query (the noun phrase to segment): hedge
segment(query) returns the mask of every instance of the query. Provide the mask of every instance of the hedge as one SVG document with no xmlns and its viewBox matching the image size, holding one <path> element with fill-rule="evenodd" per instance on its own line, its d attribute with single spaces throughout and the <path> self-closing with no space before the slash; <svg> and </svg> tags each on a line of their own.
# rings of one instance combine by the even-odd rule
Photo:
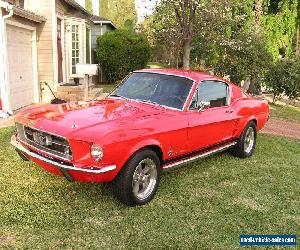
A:
<svg viewBox="0 0 300 250">
<path fill-rule="evenodd" d="M 139 69 L 145 68 L 151 56 L 151 48 L 147 40 L 143 37 L 131 31 L 127 30 L 118 30 L 111 32 L 107 33 L 97 39 L 97 58 L 99 62 L 108 81 L 108 82 L 112 83 L 124 78 L 129 72 Z"/>
</svg>

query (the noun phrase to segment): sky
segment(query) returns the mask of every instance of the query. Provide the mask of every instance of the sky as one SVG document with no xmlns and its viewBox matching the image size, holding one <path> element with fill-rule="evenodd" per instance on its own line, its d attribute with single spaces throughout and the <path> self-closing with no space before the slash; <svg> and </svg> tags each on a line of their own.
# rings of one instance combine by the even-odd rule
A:
<svg viewBox="0 0 300 250">
<path fill-rule="evenodd" d="M 152 13 L 157 2 L 159 2 L 159 0 L 136 0 L 136 7 L 138 14 L 138 22 L 142 22 L 146 14 L 147 15 L 148 15 Z"/>
</svg>

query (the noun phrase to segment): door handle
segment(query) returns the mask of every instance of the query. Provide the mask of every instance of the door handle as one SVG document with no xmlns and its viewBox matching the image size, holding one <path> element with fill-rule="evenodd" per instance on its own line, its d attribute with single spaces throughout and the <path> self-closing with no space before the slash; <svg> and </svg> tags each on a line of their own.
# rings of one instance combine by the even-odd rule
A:
<svg viewBox="0 0 300 250">
<path fill-rule="evenodd" d="M 233 110 L 229 109 L 231 110 L 225 110 L 227 111 L 225 112 L 230 114 L 234 112 L 234 110 Z"/>
</svg>

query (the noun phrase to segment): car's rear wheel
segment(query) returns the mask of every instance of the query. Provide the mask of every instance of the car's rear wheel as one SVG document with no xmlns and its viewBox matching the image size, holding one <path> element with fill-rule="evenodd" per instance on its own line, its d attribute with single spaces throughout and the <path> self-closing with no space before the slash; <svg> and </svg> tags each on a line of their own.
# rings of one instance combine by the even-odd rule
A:
<svg viewBox="0 0 300 250">
<path fill-rule="evenodd" d="M 143 205 L 147 203 L 152 200 L 157 190 L 159 184 L 160 178 L 160 161 L 156 153 L 149 149 L 143 149 L 135 154 L 125 165 L 115 180 L 114 185 L 115 194 L 119 201 L 127 205 Z"/>
<path fill-rule="evenodd" d="M 256 124 L 254 121 L 250 121 L 252 122 L 249 122 L 243 131 L 234 148 L 232 149 L 232 153 L 236 156 L 240 157 L 241 158 L 246 158 L 252 156 L 253 153 L 256 146 L 256 137 L 257 133 L 256 128 Z"/>
</svg>

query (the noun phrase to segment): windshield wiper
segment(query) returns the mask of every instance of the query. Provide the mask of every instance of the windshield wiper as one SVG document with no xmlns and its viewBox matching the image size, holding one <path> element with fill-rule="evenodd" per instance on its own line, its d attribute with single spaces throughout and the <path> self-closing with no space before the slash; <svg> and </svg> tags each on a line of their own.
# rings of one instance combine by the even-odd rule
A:
<svg viewBox="0 0 300 250">
<path fill-rule="evenodd" d="M 126 98 L 117 94 L 112 94 L 108 96 L 111 97 L 115 97 Z"/>
<path fill-rule="evenodd" d="M 141 102 L 146 103 L 152 104 L 160 107 L 166 108 L 167 107 L 156 102 L 149 100 L 136 99 L 136 100 Z"/>
</svg>

